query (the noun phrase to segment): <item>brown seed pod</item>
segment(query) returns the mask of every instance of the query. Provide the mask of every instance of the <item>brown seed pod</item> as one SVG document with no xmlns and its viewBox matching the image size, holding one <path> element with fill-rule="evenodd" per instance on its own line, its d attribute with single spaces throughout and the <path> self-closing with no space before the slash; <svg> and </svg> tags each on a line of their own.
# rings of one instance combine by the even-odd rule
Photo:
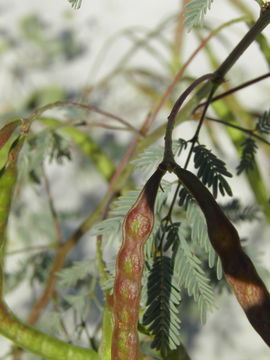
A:
<svg viewBox="0 0 270 360">
<path fill-rule="evenodd" d="M 242 249 L 238 233 L 234 226 L 230 222 L 215 200 L 212 195 L 196 176 L 187 170 L 183 169 L 176 164 L 173 170 L 183 184 L 190 192 L 196 200 L 201 208 L 205 216 L 208 230 L 209 238 L 214 249 L 220 257 L 226 279 L 232 288 L 249 321 L 268 346 L 270 346 L 270 296 L 265 285 L 259 276 L 251 260 Z"/>
<path fill-rule="evenodd" d="M 139 356 L 139 352 L 137 328 L 139 313 L 141 286 L 141 282 L 144 264 L 143 246 L 151 233 L 154 222 L 154 205 L 156 196 L 161 179 L 165 172 L 159 167 L 146 183 L 137 200 L 125 217 L 123 225 L 123 236 L 122 244 L 117 256 L 116 263 L 116 274 L 113 295 L 113 306 L 114 326 L 112 338 L 112 360 L 137 360 Z"/>
</svg>

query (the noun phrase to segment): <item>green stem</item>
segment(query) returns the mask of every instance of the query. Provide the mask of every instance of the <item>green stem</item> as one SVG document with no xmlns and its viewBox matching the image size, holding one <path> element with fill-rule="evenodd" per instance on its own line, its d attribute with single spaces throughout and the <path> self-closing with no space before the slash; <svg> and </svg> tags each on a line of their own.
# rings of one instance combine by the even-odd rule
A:
<svg viewBox="0 0 270 360">
<path fill-rule="evenodd" d="M 2 302 L 0 305 L 0 333 L 12 341 L 13 343 L 22 348 L 39 355 L 49 360 L 98 360 L 98 356 L 96 352 L 68 344 L 44 333 L 22 322 L 8 309 L 6 305 Z"/>
<path fill-rule="evenodd" d="M 261 14 L 259 18 L 256 22 L 238 44 L 224 61 L 221 65 L 216 72 L 217 76 L 223 79 L 226 74 L 236 62 L 239 58 L 252 43 L 259 35 L 270 22 L 270 9 L 265 9 Z"/>
</svg>

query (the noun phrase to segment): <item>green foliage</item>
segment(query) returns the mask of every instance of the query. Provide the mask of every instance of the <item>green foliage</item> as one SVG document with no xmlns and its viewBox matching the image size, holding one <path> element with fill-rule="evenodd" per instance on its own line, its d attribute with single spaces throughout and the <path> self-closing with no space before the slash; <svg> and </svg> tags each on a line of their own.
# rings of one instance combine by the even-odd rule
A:
<svg viewBox="0 0 270 360">
<path fill-rule="evenodd" d="M 185 187 L 181 187 L 179 193 L 179 198 L 178 205 L 187 209 L 189 204 L 193 201 L 192 195 L 189 192 Z"/>
<path fill-rule="evenodd" d="M 78 9 L 81 7 L 82 0 L 68 0 L 71 4 L 73 8 Z"/>
<path fill-rule="evenodd" d="M 207 187 L 212 187 L 212 191 L 215 198 L 216 198 L 219 192 L 223 196 L 227 195 L 232 196 L 232 192 L 230 186 L 224 177 L 232 177 L 232 175 L 226 168 L 224 161 L 218 159 L 216 155 L 212 153 L 212 151 L 208 149 L 203 145 L 198 145 L 193 149 L 194 155 L 194 163 L 195 167 L 198 171 L 197 175 Z"/>
<path fill-rule="evenodd" d="M 59 164 L 63 164 L 64 160 L 71 160 L 71 154 L 69 148 L 69 144 L 65 138 L 60 134 L 56 131 L 45 131 L 33 137 L 26 143 L 24 148 L 22 161 L 19 164 L 22 176 L 26 178 L 28 177 L 36 183 L 40 183 L 40 180 L 43 176 L 43 168 L 46 158 L 50 162 L 55 161 Z"/>
<path fill-rule="evenodd" d="M 69 288 L 67 287 L 75 286 L 78 281 L 83 280 L 92 273 L 95 267 L 95 262 L 91 259 L 92 260 L 87 260 L 74 262 L 71 266 L 62 270 L 58 273 L 59 281 L 59 285 L 64 288 Z"/>
<path fill-rule="evenodd" d="M 164 148 L 160 146 L 158 147 L 149 147 L 147 148 L 141 153 L 139 155 L 136 159 L 132 161 L 133 164 L 145 174 L 148 175 L 156 168 L 163 158 Z M 187 141 L 183 139 L 174 140 L 172 146 L 173 152 L 176 156 L 180 156 L 183 150 L 186 149 L 187 145 Z"/>
<path fill-rule="evenodd" d="M 202 24 L 204 16 L 206 13 L 208 9 L 210 9 L 211 5 L 214 0 L 190 0 L 186 6 L 187 10 L 185 14 L 185 22 L 186 26 L 190 29 L 194 26 Z"/>
<path fill-rule="evenodd" d="M 45 29 L 45 25 L 41 20 L 39 16 L 35 14 L 31 14 L 23 18 L 20 23 L 20 27 L 23 35 L 30 40 L 34 42 L 39 43 L 44 40 Z"/>
<path fill-rule="evenodd" d="M 164 150 L 161 146 L 159 147 L 150 147 L 146 149 L 139 155 L 137 159 L 133 160 L 133 162 L 132 163 L 144 173 L 148 174 L 153 171 L 154 168 L 161 162 L 163 155 Z"/>
<path fill-rule="evenodd" d="M 258 119 L 256 125 L 256 131 L 257 131 L 262 134 L 267 135 L 269 135 L 270 133 L 270 109 L 269 111 L 265 111 Z"/>
<path fill-rule="evenodd" d="M 189 296 L 192 296 L 195 301 L 198 305 L 200 316 L 201 322 L 205 323 L 206 319 L 206 315 L 209 310 L 213 309 L 214 305 L 214 294 L 206 274 L 202 268 L 200 259 L 197 257 L 183 235 L 180 226 L 179 235 L 179 249 L 177 252 L 175 259 L 175 275 L 178 279 L 180 286 L 183 286 L 187 291 Z"/>
<path fill-rule="evenodd" d="M 250 222 L 255 220 L 259 220 L 261 211 L 258 207 L 254 205 L 250 205 L 244 206 L 240 203 L 239 199 L 232 199 L 232 200 L 222 205 L 222 207 L 224 211 L 230 220 L 236 223 L 243 221 L 247 221 Z"/>
<path fill-rule="evenodd" d="M 36 282 L 40 285 L 44 284 L 45 280 L 46 280 L 52 264 L 52 255 L 48 252 L 41 252 L 27 256 L 27 261 L 21 261 L 18 263 L 18 267 L 16 271 L 10 272 L 5 272 L 5 276 L 6 286 L 5 285 L 6 292 L 11 292 L 15 290 L 23 281 L 29 281 L 31 285 Z"/>
<path fill-rule="evenodd" d="M 141 190 L 142 189 L 128 191 L 127 192 L 115 200 L 112 205 L 110 213 L 108 218 L 98 223 L 92 227 L 91 231 L 91 235 L 96 236 L 101 235 L 106 238 L 106 245 L 111 244 L 111 242 L 118 243 L 120 239 L 122 226 L 123 221 L 124 217 L 128 211 L 135 202 Z"/>
<path fill-rule="evenodd" d="M 128 211 L 134 204 L 141 190 L 141 187 L 135 190 L 127 191 L 119 197 L 112 203 L 108 218 L 100 222 L 93 226 L 90 233 L 95 236 L 100 235 L 105 236 L 107 245 L 112 242 L 117 243 L 120 239 L 123 220 L 124 217 Z M 169 193 L 171 188 L 171 184 L 165 181 L 161 181 L 161 187 L 162 191 L 159 191 L 156 200 L 156 213 L 158 214 L 161 208 L 164 204 L 164 200 L 165 200 Z M 155 227 L 157 227 L 158 219 L 156 219 Z M 151 239 L 149 238 L 147 243 L 151 243 Z"/>
<path fill-rule="evenodd" d="M 214 266 L 216 258 L 215 252 L 209 240 L 206 223 L 204 216 L 201 210 L 197 204 L 194 202 L 189 204 L 186 214 L 187 221 L 191 228 L 191 239 L 195 247 L 199 245 L 205 252 L 208 256 L 208 262 L 210 269 Z"/>
<path fill-rule="evenodd" d="M 180 337 L 179 333 L 180 329 L 179 310 L 179 304 L 181 299 L 177 285 L 177 283 L 173 275 L 174 271 L 173 268 L 174 266 L 171 258 L 164 256 L 156 256 L 147 281 L 147 290 L 148 300 L 146 305 L 147 307 L 143 317 L 143 323 L 147 328 L 149 332 L 153 335 L 153 340 L 151 346 L 161 351 L 162 356 L 166 357 L 169 351 L 176 349 L 179 344 L 180 346 Z"/>
<path fill-rule="evenodd" d="M 237 167 L 237 173 L 239 176 L 242 172 L 246 172 L 253 169 L 255 161 L 255 157 L 257 149 L 257 145 L 255 141 L 252 137 L 247 137 L 241 145 L 242 149 L 241 155 L 241 159 L 239 164 Z"/>
<path fill-rule="evenodd" d="M 163 249 L 165 252 L 169 250 L 171 248 L 175 246 L 175 245 L 178 241 L 178 230 L 181 224 L 180 222 L 174 222 L 176 223 L 169 224 L 169 225 L 166 229 L 162 228 L 160 229 L 162 234 L 164 231 L 166 234 L 166 241 Z"/>
</svg>

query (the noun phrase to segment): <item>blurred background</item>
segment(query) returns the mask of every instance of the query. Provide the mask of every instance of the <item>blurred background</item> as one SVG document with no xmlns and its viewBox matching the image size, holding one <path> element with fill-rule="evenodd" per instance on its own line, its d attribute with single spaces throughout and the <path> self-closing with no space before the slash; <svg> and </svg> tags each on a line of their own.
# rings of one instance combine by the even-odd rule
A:
<svg viewBox="0 0 270 360">
<path fill-rule="evenodd" d="M 44 1 L 40 0 L 0 0 L 0 122 L 5 123 L 8 119 L 26 116 L 38 107 L 56 101 L 70 101 L 86 103 L 123 118 L 138 129 L 149 112 L 184 62 L 211 30 L 230 20 L 243 16 L 239 2 L 215 0 L 205 19 L 204 28 L 179 35 L 177 28 L 182 1 L 176 0 L 161 1 L 153 0 L 83 0 L 81 8 L 75 11 L 67 0 Z M 55 235 L 44 189 L 38 185 L 42 154 L 32 158 L 31 166 L 34 185 L 26 187 L 16 194 L 18 201 L 11 220 L 7 264 L 7 301 L 20 318 L 26 319 L 34 296 L 38 297 L 39 288 L 51 265 L 52 257 L 50 251 L 41 254 L 41 250 L 54 241 Z M 209 314 L 206 325 L 201 326 L 197 318 L 186 322 L 185 344 L 192 360 L 238 360 L 269 359 L 270 351 L 249 324 L 235 299 L 228 291 L 217 295 L 217 309 Z M 51 186 L 50 192 L 55 200 L 55 206 L 60 217 L 62 238 L 66 239 L 103 196 L 107 187 L 105 180 L 74 146 L 72 150 L 72 161 L 68 161 L 68 155 L 62 157 L 60 163 L 47 161 L 45 165 Z M 188 80 L 212 71 L 215 63 L 219 64 L 247 31 L 246 23 L 238 21 L 212 39 L 206 51 L 201 51 L 188 68 L 185 79 L 176 87 L 174 98 L 185 89 Z M 259 221 L 238 226 L 242 237 L 250 240 L 253 256 L 258 260 L 266 285 L 270 288 L 270 266 L 269 225 L 261 215 Z M 253 44 L 227 75 L 226 82 L 232 87 L 268 72 L 269 65 L 258 49 L 258 44 Z M 93 126 L 86 131 L 97 140 L 99 145 L 116 165 L 123 156 L 132 136 L 128 131 L 118 131 L 112 128 Z M 238 93 L 237 97 L 240 103 L 251 111 L 265 111 L 269 109 L 270 80 L 267 79 Z M 70 262 L 95 258 L 95 245 L 87 232 L 70 257 Z M 254 196 L 244 176 L 233 179 L 230 183 L 237 197 L 247 204 L 254 203 Z M 238 162 L 235 150 L 221 132 L 217 137 L 226 153 L 226 163 L 234 170 Z M 258 158 L 269 194 L 270 161 L 263 151 L 258 151 Z M 189 121 L 177 128 L 175 136 L 190 138 L 195 130 L 195 122 Z M 0 338 L 0 359 L 14 359 L 9 342 Z M 159 112 L 153 129 L 165 121 L 170 109 L 169 103 Z M 61 119 L 71 119 L 75 110 L 66 108 L 52 111 Z M 254 0 L 243 2 L 255 19 L 259 14 L 259 7 Z M 40 327 L 44 330 L 49 329 L 55 312 L 49 319 L 40 321 Z M 100 114 L 91 114 L 92 123 L 99 122 Z M 100 320 L 98 304 L 92 320 Z M 24 359 L 39 359 L 33 355 L 26 354 Z M 135 180 L 141 185 L 145 179 L 138 176 Z M 27 274 L 28 281 L 20 280 L 21 274 Z M 270 36 L 270 28 L 263 31 L 266 38 Z M 30 175 L 24 173 L 22 164 L 22 178 Z M 203 133 L 205 141 L 209 141 L 208 135 Z M 38 144 L 46 149 L 48 143 Z M 17 251 L 24 248 L 31 250 Z M 96 328 L 90 327 L 90 332 Z"/>
</svg>

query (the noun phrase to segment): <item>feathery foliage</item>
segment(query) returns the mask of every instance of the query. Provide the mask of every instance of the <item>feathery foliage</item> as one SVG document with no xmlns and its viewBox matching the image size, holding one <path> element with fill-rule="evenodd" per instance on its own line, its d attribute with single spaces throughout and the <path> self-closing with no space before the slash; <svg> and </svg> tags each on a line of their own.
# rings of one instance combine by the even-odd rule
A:
<svg viewBox="0 0 270 360">
<path fill-rule="evenodd" d="M 161 146 L 159 147 L 151 147 L 147 148 L 134 160 L 132 162 L 135 166 L 141 170 L 144 174 L 148 174 L 153 171 L 154 167 L 155 169 L 162 159 L 164 151 L 164 150 Z"/>
<path fill-rule="evenodd" d="M 209 11 L 211 6 L 211 5 L 214 0 L 190 0 L 188 4 L 186 6 L 187 10 L 185 14 L 185 24 L 188 28 L 190 30 L 193 26 L 200 25 L 202 24 L 204 16 L 209 8 Z"/>
<path fill-rule="evenodd" d="M 100 235 L 105 236 L 107 240 L 106 243 L 112 240 L 112 241 L 119 240 L 121 233 L 121 228 L 123 221 L 124 217 L 131 207 L 135 202 L 140 192 L 139 188 L 138 190 L 127 191 L 126 193 L 115 200 L 112 205 L 110 213 L 108 218 L 96 224 L 91 230 L 90 234 L 94 236 Z"/>
<path fill-rule="evenodd" d="M 163 157 L 164 152 L 164 148 L 160 146 L 158 147 L 150 147 L 145 149 L 136 159 L 132 161 L 133 164 L 145 174 L 150 174 L 158 165 L 161 161 Z M 187 141 L 183 139 L 177 139 L 179 140 L 174 140 L 172 143 L 172 149 L 174 154 L 178 156 L 180 156 L 182 150 L 186 149 L 187 145 Z"/>
<path fill-rule="evenodd" d="M 71 4 L 73 8 L 78 9 L 81 7 L 82 0 L 68 0 Z"/>
<path fill-rule="evenodd" d="M 201 265 L 201 261 L 192 250 L 191 246 L 187 242 L 181 231 L 181 227 L 180 226 L 179 237 L 179 249 L 177 252 L 175 259 L 175 275 L 178 277 L 180 286 L 183 286 L 187 291 L 189 296 L 192 296 L 197 304 L 199 309 L 201 322 L 204 323 L 206 320 L 206 316 L 207 312 L 213 308 L 214 304 L 214 294 L 212 289 L 209 284 L 209 280 Z"/>
<path fill-rule="evenodd" d="M 25 144 L 22 159 L 19 164 L 19 168 L 21 172 L 21 176 L 25 178 L 30 178 L 33 182 L 39 183 L 43 175 L 43 166 L 46 159 L 50 162 L 55 161 L 59 164 L 63 164 L 64 160 L 71 160 L 71 154 L 69 148 L 69 143 L 65 138 L 55 131 L 42 132 L 33 137 Z"/>
<path fill-rule="evenodd" d="M 72 266 L 62 270 L 58 273 L 59 281 L 59 285 L 63 288 L 64 288 L 76 285 L 77 282 L 83 279 L 84 279 L 93 272 L 95 267 L 95 262 L 91 259 L 92 260 L 87 260 L 75 262 Z"/>
<path fill-rule="evenodd" d="M 208 264 L 211 269 L 216 261 L 216 255 L 214 250 L 210 242 L 208 235 L 207 227 L 205 218 L 201 210 L 197 204 L 194 202 L 189 204 L 187 209 L 186 216 L 187 221 L 191 228 L 191 241 L 193 242 L 193 246 L 199 246 L 205 251 L 208 256 Z"/>
<path fill-rule="evenodd" d="M 104 220 L 99 222 L 92 227 L 90 234 L 93 236 L 101 235 L 106 237 L 106 246 L 111 242 L 116 243 L 120 241 L 122 225 L 124 217 L 135 202 L 142 188 L 139 188 L 135 190 L 128 191 L 115 200 L 112 204 L 111 209 L 109 213 L 109 217 Z M 155 207 L 157 216 L 152 234 L 148 240 L 145 246 L 146 252 L 150 251 L 151 243 L 153 239 L 153 235 L 159 226 L 158 215 L 167 198 L 169 193 L 171 189 L 171 184 L 165 180 L 161 180 L 161 185 L 162 191 L 159 191 L 156 198 L 156 202 Z"/>
<path fill-rule="evenodd" d="M 256 125 L 256 131 L 257 131 L 262 134 L 269 135 L 270 133 L 270 109 L 269 111 L 265 111 L 258 119 Z"/>
<path fill-rule="evenodd" d="M 166 230 L 165 228 L 164 231 L 166 231 L 166 241 L 163 249 L 165 252 L 167 251 L 171 248 L 175 246 L 175 245 L 178 241 L 178 230 L 181 224 L 180 222 L 175 222 L 177 223 L 173 223 L 168 226 Z"/>
<path fill-rule="evenodd" d="M 242 221 L 251 221 L 258 220 L 259 218 L 260 210 L 257 206 L 251 205 L 244 206 L 240 203 L 239 199 L 232 199 L 232 200 L 228 202 L 222 206 L 223 210 L 230 220 L 236 223 Z"/>
<path fill-rule="evenodd" d="M 187 209 L 189 204 L 193 201 L 193 197 L 192 196 L 189 192 L 185 187 L 181 187 L 180 191 L 179 192 L 179 198 L 178 205 L 184 207 L 186 209 Z"/>
<path fill-rule="evenodd" d="M 143 317 L 143 323 L 148 329 L 154 338 L 151 346 L 161 351 L 162 356 L 166 356 L 169 351 L 177 348 L 180 343 L 180 328 L 179 311 L 178 307 L 181 299 L 176 281 L 173 276 L 173 267 L 174 267 L 172 259 L 166 256 L 157 256 L 150 271 L 150 275 L 148 276 L 147 289 L 148 296 L 147 307 Z"/>
<path fill-rule="evenodd" d="M 219 191 L 223 197 L 226 194 L 232 197 L 232 192 L 230 187 L 225 177 L 232 177 L 232 174 L 227 170 L 224 162 L 203 145 L 198 145 L 193 149 L 194 155 L 194 166 L 198 171 L 197 176 L 202 180 L 203 184 L 211 188 L 214 196 L 216 198 Z"/>
<path fill-rule="evenodd" d="M 245 171 L 246 172 L 253 169 L 257 147 L 255 140 L 251 137 L 247 137 L 241 145 L 242 149 L 241 155 L 241 159 L 239 164 L 237 167 L 237 175 L 238 175 Z"/>
</svg>

